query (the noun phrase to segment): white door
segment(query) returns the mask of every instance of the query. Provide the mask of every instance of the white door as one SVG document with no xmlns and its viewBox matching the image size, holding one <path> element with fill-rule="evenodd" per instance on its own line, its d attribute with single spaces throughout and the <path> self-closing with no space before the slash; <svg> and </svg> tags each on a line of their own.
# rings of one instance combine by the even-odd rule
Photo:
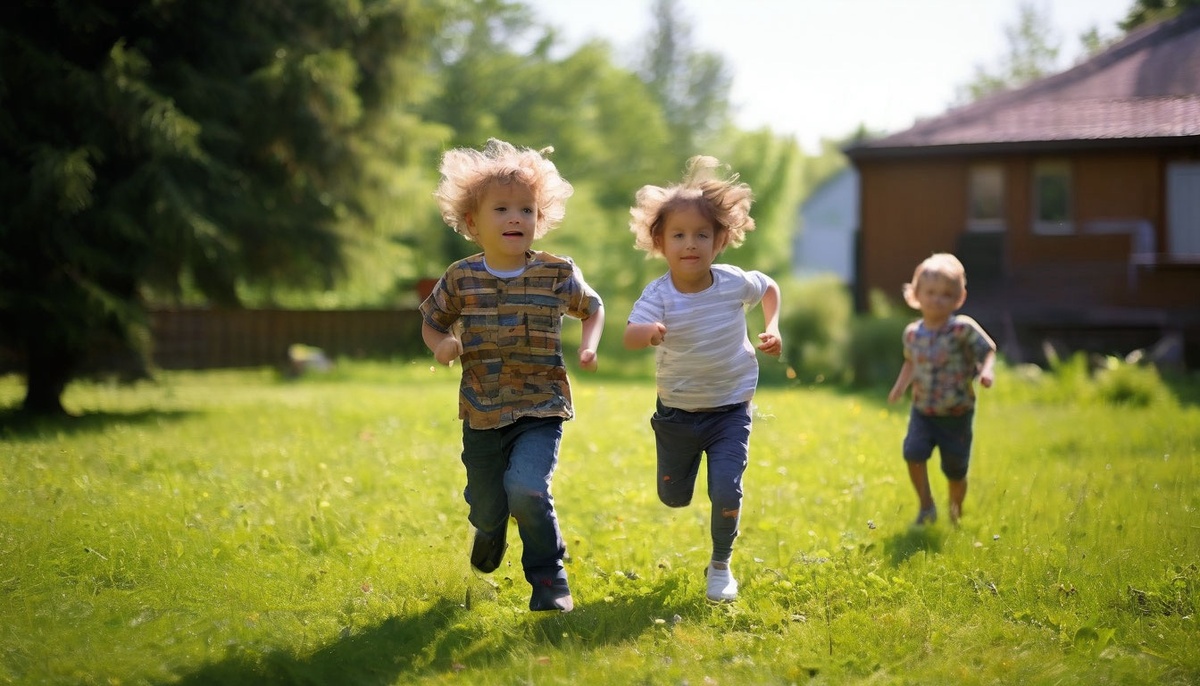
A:
<svg viewBox="0 0 1200 686">
<path fill-rule="evenodd" d="M 1168 166 L 1167 175 L 1167 204 L 1168 252 L 1173 257 L 1195 256 L 1200 255 L 1200 163 L 1176 163 Z"/>
</svg>

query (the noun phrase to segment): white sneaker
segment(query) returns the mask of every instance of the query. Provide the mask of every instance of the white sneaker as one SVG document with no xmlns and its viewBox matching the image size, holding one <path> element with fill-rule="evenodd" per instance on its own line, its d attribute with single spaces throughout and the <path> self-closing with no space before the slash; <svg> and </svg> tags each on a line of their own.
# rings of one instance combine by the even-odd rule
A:
<svg viewBox="0 0 1200 686">
<path fill-rule="evenodd" d="M 717 602 L 727 602 L 735 600 L 738 594 L 738 584 L 733 575 L 731 569 L 717 569 L 710 563 L 705 573 L 707 578 L 707 588 L 706 595 L 708 599 Z"/>
</svg>

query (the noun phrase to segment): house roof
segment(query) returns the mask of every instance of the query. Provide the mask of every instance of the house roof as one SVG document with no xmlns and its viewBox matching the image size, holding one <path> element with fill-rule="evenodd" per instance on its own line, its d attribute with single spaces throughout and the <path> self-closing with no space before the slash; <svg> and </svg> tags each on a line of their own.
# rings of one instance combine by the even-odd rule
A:
<svg viewBox="0 0 1200 686">
<path fill-rule="evenodd" d="M 906 130 L 876 140 L 858 143 L 845 150 L 852 158 L 954 151 L 962 146 L 983 146 L 999 150 L 1073 146 L 1101 146 L 1200 136 L 1200 7 L 1170 20 L 1139 28 L 1115 45 L 1072 68 L 1017 89 L 996 94 L 920 122 Z"/>
</svg>

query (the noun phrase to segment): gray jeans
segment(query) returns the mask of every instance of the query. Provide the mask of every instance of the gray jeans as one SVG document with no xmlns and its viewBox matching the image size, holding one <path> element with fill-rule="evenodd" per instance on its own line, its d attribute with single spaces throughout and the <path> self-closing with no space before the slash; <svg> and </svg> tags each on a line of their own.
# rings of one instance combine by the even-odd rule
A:
<svg viewBox="0 0 1200 686">
<path fill-rule="evenodd" d="M 749 401 L 700 412 L 691 412 L 665 406 L 658 400 L 651 424 L 656 436 L 657 458 L 657 489 L 660 500 L 669 507 L 683 507 L 689 505 L 693 496 L 702 454 L 706 454 L 708 494 L 712 506 L 711 514 L 712 560 L 728 562 L 732 555 L 733 544 L 738 535 L 743 492 L 742 477 L 748 463 L 752 418 Z"/>
</svg>

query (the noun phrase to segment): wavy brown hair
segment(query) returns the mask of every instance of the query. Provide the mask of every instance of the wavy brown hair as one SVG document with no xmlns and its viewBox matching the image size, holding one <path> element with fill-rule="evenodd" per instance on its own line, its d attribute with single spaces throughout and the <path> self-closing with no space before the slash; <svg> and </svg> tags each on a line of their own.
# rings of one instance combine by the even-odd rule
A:
<svg viewBox="0 0 1200 686">
<path fill-rule="evenodd" d="M 749 186 L 739 181 L 739 175 L 731 172 L 715 158 L 708 156 L 696 156 L 689 159 L 682 182 L 665 188 L 651 185 L 644 186 L 637 191 L 635 204 L 631 209 L 630 231 L 634 233 L 636 248 L 647 251 L 650 257 L 661 255 L 660 242 L 666 215 L 687 207 L 693 207 L 712 222 L 717 243 L 721 248 L 738 246 L 743 243 L 747 232 L 754 230 L 755 222 L 749 213 L 753 195 Z"/>
</svg>

